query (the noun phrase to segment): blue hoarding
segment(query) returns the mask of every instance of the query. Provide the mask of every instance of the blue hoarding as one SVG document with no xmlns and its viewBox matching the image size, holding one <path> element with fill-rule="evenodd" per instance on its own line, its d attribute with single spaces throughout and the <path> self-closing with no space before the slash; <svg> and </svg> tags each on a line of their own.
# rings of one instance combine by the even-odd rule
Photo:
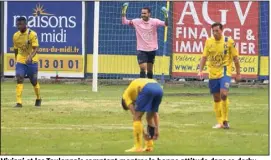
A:
<svg viewBox="0 0 271 160">
<path fill-rule="evenodd" d="M 259 79 L 263 80 L 268 79 L 269 79 L 269 54 L 270 56 L 269 50 L 270 52 L 269 43 L 270 43 L 269 38 L 269 1 L 262 1 L 264 2 L 260 2 L 260 27 L 260 41 L 259 45 L 260 51 L 260 66 Z"/>
<path fill-rule="evenodd" d="M 16 19 L 21 16 L 24 16 L 27 20 L 27 26 L 37 32 L 40 45 L 39 53 L 55 53 L 66 54 L 64 53 L 73 54 L 82 54 L 82 2 L 8 2 L 7 33 L 7 52 L 13 52 L 13 45 L 12 40 L 13 34 L 17 31 L 16 24 Z"/>
<path fill-rule="evenodd" d="M 15 64 L 14 61 L 13 36 L 16 31 L 17 33 L 16 21 L 18 17 L 25 17 L 27 21 L 27 26 L 38 34 L 39 46 L 38 54 L 39 60 L 39 76 L 78 77 L 84 77 L 84 50 L 85 46 L 84 35 L 84 22 L 85 18 L 84 7 L 85 2 L 4 2 L 7 4 L 5 8 L 7 14 L 5 17 L 5 21 L 7 22 L 7 26 L 5 26 L 6 35 L 6 40 L 4 61 L 6 62 L 4 66 L 4 75 L 14 75 Z"/>
<path fill-rule="evenodd" d="M 263 56 L 269 56 L 269 1 L 263 1 L 265 2 L 260 2 L 260 54 Z"/>
</svg>

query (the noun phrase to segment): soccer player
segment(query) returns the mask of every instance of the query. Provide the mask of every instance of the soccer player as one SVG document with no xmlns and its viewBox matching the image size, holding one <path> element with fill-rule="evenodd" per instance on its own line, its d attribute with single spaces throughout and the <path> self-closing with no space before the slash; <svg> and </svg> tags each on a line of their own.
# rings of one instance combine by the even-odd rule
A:
<svg viewBox="0 0 271 160">
<path fill-rule="evenodd" d="M 159 119 L 158 114 L 159 106 L 162 100 L 163 95 L 163 91 L 160 85 L 154 79 L 139 78 L 132 81 L 128 87 L 124 92 L 122 98 L 122 107 L 126 110 L 130 110 L 133 115 L 133 124 L 134 146 L 130 149 L 126 150 L 126 152 L 132 152 L 153 151 L 153 140 L 157 140 L 159 135 Z M 145 137 L 146 141 L 146 145 L 144 149 L 142 149 L 143 134 L 144 132 L 143 130 L 142 117 L 146 111 L 147 113 L 146 117 L 148 125 L 147 130 L 148 133 Z"/>
<path fill-rule="evenodd" d="M 133 20 L 127 20 L 126 17 L 126 11 L 128 7 L 128 3 L 124 3 L 123 7 L 122 8 L 122 24 L 129 25 L 134 27 L 136 31 L 137 43 L 137 58 L 140 69 L 140 78 L 146 78 L 146 70 L 147 72 L 147 77 L 151 79 L 153 78 L 153 66 L 155 59 L 156 51 L 158 50 L 157 29 L 160 26 L 167 26 L 168 24 L 168 12 L 163 6 L 162 10 L 164 14 L 165 20 L 165 22 L 155 18 L 151 18 L 151 12 L 150 8 L 146 7 L 142 8 L 141 11 L 141 18 L 131 19 Z"/>
<path fill-rule="evenodd" d="M 38 58 L 37 53 L 39 44 L 37 34 L 26 26 L 27 24 L 26 19 L 23 17 L 19 17 L 16 22 L 18 30 L 13 36 L 13 40 L 15 53 L 16 69 L 16 77 L 17 81 L 16 92 L 16 99 L 17 103 L 15 107 L 22 107 L 22 99 L 23 83 L 25 75 L 28 75 L 29 78 L 32 85 L 33 85 L 36 96 L 36 99 L 35 106 L 41 106 L 40 87 L 40 86 L 37 79 L 38 69 Z"/>
<path fill-rule="evenodd" d="M 232 67 L 232 63 L 234 62 L 236 70 L 236 82 L 240 81 L 241 77 L 240 72 L 240 64 L 238 58 L 238 52 L 235 46 L 234 40 L 232 38 L 228 37 L 222 35 L 223 29 L 223 25 L 220 23 L 214 23 L 211 27 L 213 32 L 213 36 L 207 39 L 205 45 L 202 58 L 201 58 L 198 75 L 200 76 L 200 79 L 203 79 L 203 72 L 202 72 L 207 60 L 208 60 L 209 80 L 209 86 L 211 94 L 213 94 L 214 104 L 214 110 L 216 115 L 217 123 L 213 128 L 220 128 L 229 129 L 228 117 L 229 103 L 228 94 L 231 81 Z"/>
</svg>

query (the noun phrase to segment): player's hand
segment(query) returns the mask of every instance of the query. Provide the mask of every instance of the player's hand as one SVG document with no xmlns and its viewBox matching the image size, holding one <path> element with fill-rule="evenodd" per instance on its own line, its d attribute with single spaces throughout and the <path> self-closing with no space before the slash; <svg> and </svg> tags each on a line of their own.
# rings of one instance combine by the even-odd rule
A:
<svg viewBox="0 0 271 160">
<path fill-rule="evenodd" d="M 26 64 L 28 64 L 32 63 L 32 56 L 28 55 L 30 56 L 27 57 Z"/>
<path fill-rule="evenodd" d="M 201 71 L 199 71 L 198 75 L 200 80 L 204 79 L 203 78 L 203 72 Z"/>
<path fill-rule="evenodd" d="M 126 13 L 129 3 L 127 2 L 123 4 L 122 9 L 122 15 L 126 15 Z"/>
<path fill-rule="evenodd" d="M 161 9 L 163 13 L 165 18 L 168 18 L 168 9 L 167 11 L 166 7 L 162 7 Z"/>
<path fill-rule="evenodd" d="M 159 137 L 159 131 L 158 127 L 155 127 L 155 132 L 153 138 L 155 140 L 157 140 Z"/>
<path fill-rule="evenodd" d="M 241 80 L 241 75 L 239 74 L 237 74 L 235 80 L 236 78 L 236 82 L 240 82 Z"/>
</svg>

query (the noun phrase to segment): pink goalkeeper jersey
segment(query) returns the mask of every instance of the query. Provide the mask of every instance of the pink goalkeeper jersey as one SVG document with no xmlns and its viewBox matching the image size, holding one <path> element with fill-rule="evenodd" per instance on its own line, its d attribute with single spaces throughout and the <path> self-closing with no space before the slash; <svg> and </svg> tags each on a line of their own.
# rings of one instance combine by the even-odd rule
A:
<svg viewBox="0 0 271 160">
<path fill-rule="evenodd" d="M 144 51 L 153 51 L 158 49 L 158 43 L 157 32 L 157 28 L 160 26 L 165 26 L 165 22 L 155 18 L 150 18 L 147 22 L 142 19 L 139 18 L 131 20 L 127 20 L 126 17 L 122 17 L 122 24 L 131 25 L 135 28 L 136 32 L 137 42 L 137 50 Z"/>
</svg>

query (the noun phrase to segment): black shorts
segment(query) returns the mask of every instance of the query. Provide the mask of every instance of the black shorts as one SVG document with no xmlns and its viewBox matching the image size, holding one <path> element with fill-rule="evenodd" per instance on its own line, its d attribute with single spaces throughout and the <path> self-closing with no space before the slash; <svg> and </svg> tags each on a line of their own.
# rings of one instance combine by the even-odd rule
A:
<svg viewBox="0 0 271 160">
<path fill-rule="evenodd" d="M 137 51 L 137 56 L 138 64 L 146 63 L 150 63 L 154 64 L 155 59 L 156 51 Z"/>
</svg>

